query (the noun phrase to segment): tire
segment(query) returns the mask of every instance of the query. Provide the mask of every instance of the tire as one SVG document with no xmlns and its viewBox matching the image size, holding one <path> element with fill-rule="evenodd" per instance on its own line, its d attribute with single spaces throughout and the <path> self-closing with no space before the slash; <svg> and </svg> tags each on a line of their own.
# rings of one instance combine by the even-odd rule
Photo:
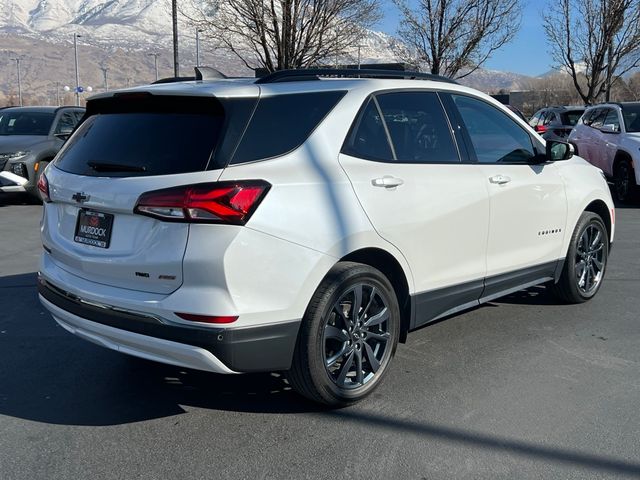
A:
<svg viewBox="0 0 640 480">
<path fill-rule="evenodd" d="M 301 326 L 291 368 L 287 376 L 290 384 L 297 392 L 313 401 L 333 407 L 347 406 L 361 400 L 371 393 L 381 382 L 395 353 L 400 331 L 400 311 L 395 293 L 388 279 L 379 271 L 367 265 L 350 262 L 340 262 L 331 269 L 314 294 L 307 308 Z M 359 304 L 354 315 L 354 303 Z"/>
<path fill-rule="evenodd" d="M 591 299 L 599 291 L 605 274 L 608 257 L 609 244 L 607 230 L 600 216 L 591 212 L 583 212 L 576 226 L 571 238 L 568 252 L 559 281 L 552 287 L 557 297 L 567 303 L 581 303 Z"/>
<path fill-rule="evenodd" d="M 617 163 L 615 167 L 613 180 L 614 184 L 614 193 L 617 200 L 623 203 L 627 203 L 633 200 L 636 188 L 635 176 L 633 172 L 633 168 L 628 160 L 624 159 Z"/>
</svg>

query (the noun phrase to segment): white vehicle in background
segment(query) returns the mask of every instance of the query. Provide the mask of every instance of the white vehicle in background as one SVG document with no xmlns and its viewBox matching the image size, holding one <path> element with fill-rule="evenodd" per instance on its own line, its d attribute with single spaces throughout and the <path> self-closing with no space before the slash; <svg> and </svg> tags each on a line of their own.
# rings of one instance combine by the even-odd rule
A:
<svg viewBox="0 0 640 480">
<path fill-rule="evenodd" d="M 626 202 L 632 199 L 637 193 L 640 182 L 640 102 L 633 103 L 610 103 L 593 106 L 587 109 L 569 136 L 569 140 L 574 146 L 578 154 L 594 165 L 600 168 L 614 182 L 614 193 L 619 201 Z"/>
<path fill-rule="evenodd" d="M 614 210 L 607 184 L 599 171 L 572 154 L 568 143 L 545 142 L 523 121 L 488 96 L 441 77 L 408 72 L 364 70 L 281 71 L 260 79 L 224 79 L 159 84 L 91 97 L 85 119 L 41 178 L 39 186 L 45 202 L 39 284 L 40 299 L 60 325 L 82 338 L 122 352 L 170 364 L 221 373 L 285 371 L 294 389 L 311 399 L 333 406 L 350 404 L 368 395 L 383 379 L 399 341 L 404 342 L 408 332 L 451 314 L 535 284 L 549 283 L 566 302 L 583 302 L 593 297 L 601 286 L 614 233 Z"/>
</svg>

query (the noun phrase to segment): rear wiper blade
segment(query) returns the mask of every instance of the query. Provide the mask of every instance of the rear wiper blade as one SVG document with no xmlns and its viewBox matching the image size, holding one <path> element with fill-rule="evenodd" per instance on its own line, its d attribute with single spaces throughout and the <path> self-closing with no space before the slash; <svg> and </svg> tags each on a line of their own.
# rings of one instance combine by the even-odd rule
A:
<svg viewBox="0 0 640 480">
<path fill-rule="evenodd" d="M 86 163 L 95 171 L 106 172 L 146 172 L 146 167 L 142 166 L 122 164 L 107 163 L 95 162 L 90 162 Z"/>
</svg>

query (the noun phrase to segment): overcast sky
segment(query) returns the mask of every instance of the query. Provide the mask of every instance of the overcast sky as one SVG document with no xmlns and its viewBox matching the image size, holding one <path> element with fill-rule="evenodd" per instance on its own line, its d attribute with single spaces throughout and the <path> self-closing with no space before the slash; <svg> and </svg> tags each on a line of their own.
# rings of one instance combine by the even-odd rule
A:
<svg viewBox="0 0 640 480">
<path fill-rule="evenodd" d="M 548 72 L 552 67 L 553 62 L 548 52 L 549 48 L 544 35 L 544 30 L 542 25 L 541 12 L 549 0 L 523 0 L 523 16 L 520 29 L 515 39 L 500 50 L 494 53 L 493 57 L 485 64 L 486 68 L 512 72 L 535 76 Z M 398 26 L 399 19 L 397 10 L 390 0 L 384 0 L 384 17 L 380 24 L 380 30 L 390 34 L 395 34 Z"/>
</svg>

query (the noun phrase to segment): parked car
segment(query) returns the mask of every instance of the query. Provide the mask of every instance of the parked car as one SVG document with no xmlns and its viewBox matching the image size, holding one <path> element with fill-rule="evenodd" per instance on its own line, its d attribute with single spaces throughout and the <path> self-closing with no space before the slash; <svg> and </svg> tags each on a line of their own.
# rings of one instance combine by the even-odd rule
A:
<svg viewBox="0 0 640 480">
<path fill-rule="evenodd" d="M 528 125 L 487 95 L 438 76 L 371 70 L 302 70 L 278 72 L 259 79 L 166 83 L 98 95 L 89 99 L 86 117 L 40 179 L 39 187 L 45 203 L 42 225 L 43 252 L 39 269 L 39 298 L 61 326 L 84 339 L 121 352 L 174 365 L 221 373 L 285 371 L 293 388 L 310 399 L 333 406 L 354 403 L 372 392 L 384 377 L 398 344 L 413 330 L 451 314 L 532 285 L 548 283 L 565 302 L 585 302 L 601 288 L 614 231 L 613 203 L 605 180 L 598 170 L 572 154 L 569 144 L 542 140 Z"/>
<path fill-rule="evenodd" d="M 536 112 L 528 122 L 545 140 L 561 140 L 566 141 L 570 133 L 584 112 L 585 107 L 567 106 L 554 106 L 544 108 Z"/>
<path fill-rule="evenodd" d="M 0 192 L 26 192 L 40 200 L 37 188 L 37 183 L 40 173 L 54 157 L 70 134 L 84 113 L 84 109 L 79 107 L 11 107 L 0 110 Z"/>
<path fill-rule="evenodd" d="M 632 103 L 612 103 L 593 106 L 587 109 L 569 138 L 575 149 L 585 159 L 602 170 L 613 182 L 615 195 L 619 201 L 624 202 L 631 200 L 637 194 L 640 183 L 640 102 Z"/>
</svg>

